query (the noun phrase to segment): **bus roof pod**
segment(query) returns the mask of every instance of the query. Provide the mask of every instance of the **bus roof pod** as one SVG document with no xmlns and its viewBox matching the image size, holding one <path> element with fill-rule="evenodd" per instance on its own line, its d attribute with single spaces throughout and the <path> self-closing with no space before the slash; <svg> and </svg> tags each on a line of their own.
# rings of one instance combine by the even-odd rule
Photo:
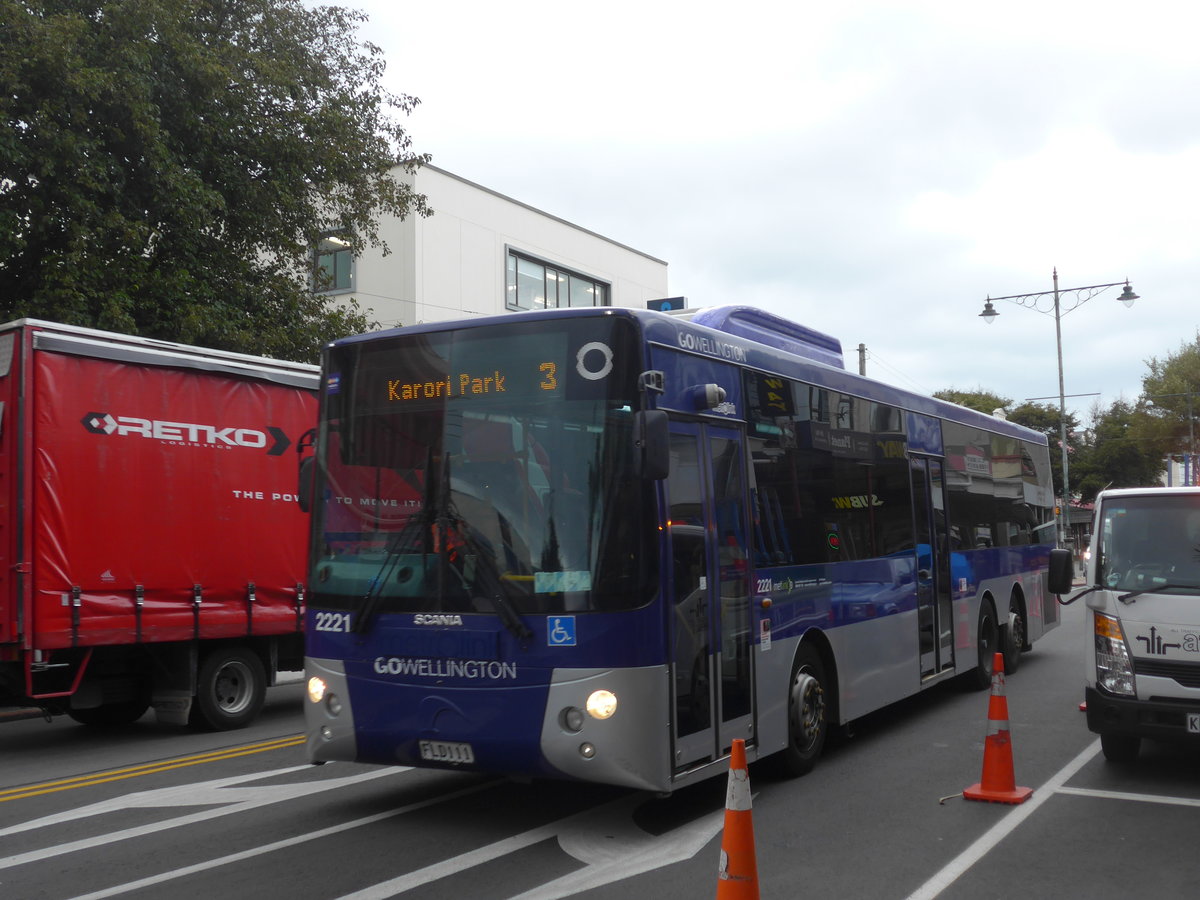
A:
<svg viewBox="0 0 1200 900">
<path fill-rule="evenodd" d="M 694 323 L 744 338 L 841 369 L 845 369 L 842 347 L 839 339 L 757 308 L 745 306 L 720 306 L 695 310 L 688 318 Z"/>
</svg>

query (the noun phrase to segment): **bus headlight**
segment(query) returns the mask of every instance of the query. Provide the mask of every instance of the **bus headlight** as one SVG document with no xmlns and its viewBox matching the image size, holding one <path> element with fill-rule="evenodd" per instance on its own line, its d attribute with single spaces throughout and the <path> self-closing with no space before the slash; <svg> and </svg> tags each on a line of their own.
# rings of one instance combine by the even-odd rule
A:
<svg viewBox="0 0 1200 900">
<path fill-rule="evenodd" d="M 588 697 L 586 707 L 588 714 L 597 719 L 602 720 L 610 718 L 615 714 L 617 706 L 617 698 L 613 693 L 607 690 L 596 690 Z"/>
<path fill-rule="evenodd" d="M 1119 621 L 1115 618 L 1096 612 L 1094 616 L 1096 680 L 1098 686 L 1113 694 L 1129 696 L 1136 696 L 1132 666 Z"/>
<path fill-rule="evenodd" d="M 307 683 L 307 693 L 311 702 L 319 704 L 324 697 L 327 689 L 327 684 L 323 679 L 317 676 L 312 676 Z"/>
<path fill-rule="evenodd" d="M 327 710 L 330 715 L 336 717 L 341 713 L 343 707 L 341 701 L 335 693 L 330 692 L 326 695 L 325 704 Z"/>
</svg>

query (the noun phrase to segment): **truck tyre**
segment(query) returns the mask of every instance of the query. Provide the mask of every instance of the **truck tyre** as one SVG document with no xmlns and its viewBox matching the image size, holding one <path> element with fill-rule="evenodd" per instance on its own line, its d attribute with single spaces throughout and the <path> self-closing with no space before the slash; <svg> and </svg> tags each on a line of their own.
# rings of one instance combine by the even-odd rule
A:
<svg viewBox="0 0 1200 900">
<path fill-rule="evenodd" d="M 986 599 L 981 603 L 977 631 L 977 646 L 978 664 L 967 676 L 969 686 L 977 691 L 989 688 L 992 680 L 994 655 L 1000 647 L 1000 632 L 994 608 L 990 599 Z"/>
<path fill-rule="evenodd" d="M 263 664 L 257 655 L 245 647 L 229 646 L 214 650 L 205 656 L 198 672 L 197 689 L 189 717 L 189 723 L 197 728 L 220 731 L 245 727 L 259 714 L 265 698 L 266 678 Z"/>
<path fill-rule="evenodd" d="M 1137 758 L 1140 747 L 1140 737 L 1135 735 L 1104 733 L 1100 733 L 1101 745 L 1103 754 L 1107 761 L 1115 763 L 1133 763 Z"/>
<path fill-rule="evenodd" d="M 788 742 L 786 748 L 774 760 L 775 766 L 781 774 L 791 777 L 805 775 L 814 768 L 822 752 L 828 729 L 827 681 L 824 665 L 820 655 L 811 644 L 803 644 L 799 649 L 793 668 L 788 690 Z"/>
<path fill-rule="evenodd" d="M 148 700 L 133 700 L 106 704 L 96 707 L 81 709 L 67 709 L 67 715 L 78 723 L 90 726 L 121 726 L 130 724 L 141 718 L 148 710 L 150 704 Z"/>
</svg>

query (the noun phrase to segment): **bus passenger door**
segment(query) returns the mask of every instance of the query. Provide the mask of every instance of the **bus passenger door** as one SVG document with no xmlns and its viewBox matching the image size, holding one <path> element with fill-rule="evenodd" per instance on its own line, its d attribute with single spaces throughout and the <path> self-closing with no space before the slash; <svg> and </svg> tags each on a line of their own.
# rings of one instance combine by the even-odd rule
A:
<svg viewBox="0 0 1200 900">
<path fill-rule="evenodd" d="M 736 737 L 752 740 L 752 660 L 747 508 L 743 444 L 737 429 L 678 422 L 672 424 L 670 475 L 667 484 L 670 529 L 672 618 L 671 635 L 674 678 L 673 703 L 676 770 L 721 757 Z"/>
<path fill-rule="evenodd" d="M 954 667 L 950 561 L 951 550 L 948 531 L 942 460 L 914 456 L 911 460 L 913 500 L 918 561 L 917 570 L 917 600 L 919 629 L 921 678 L 927 678 Z"/>
</svg>

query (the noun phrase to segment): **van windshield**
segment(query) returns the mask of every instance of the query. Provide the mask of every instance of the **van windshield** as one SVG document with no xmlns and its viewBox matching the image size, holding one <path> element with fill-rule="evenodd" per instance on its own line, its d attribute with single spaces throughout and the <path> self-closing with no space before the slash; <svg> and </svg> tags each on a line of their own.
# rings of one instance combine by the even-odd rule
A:
<svg viewBox="0 0 1200 900">
<path fill-rule="evenodd" d="M 1099 584 L 1112 590 L 1125 591 L 1141 591 L 1156 590 L 1163 593 L 1200 593 L 1200 495 L 1163 494 L 1158 496 L 1116 497 L 1105 500 L 1101 515 L 1097 567 Z"/>
</svg>

